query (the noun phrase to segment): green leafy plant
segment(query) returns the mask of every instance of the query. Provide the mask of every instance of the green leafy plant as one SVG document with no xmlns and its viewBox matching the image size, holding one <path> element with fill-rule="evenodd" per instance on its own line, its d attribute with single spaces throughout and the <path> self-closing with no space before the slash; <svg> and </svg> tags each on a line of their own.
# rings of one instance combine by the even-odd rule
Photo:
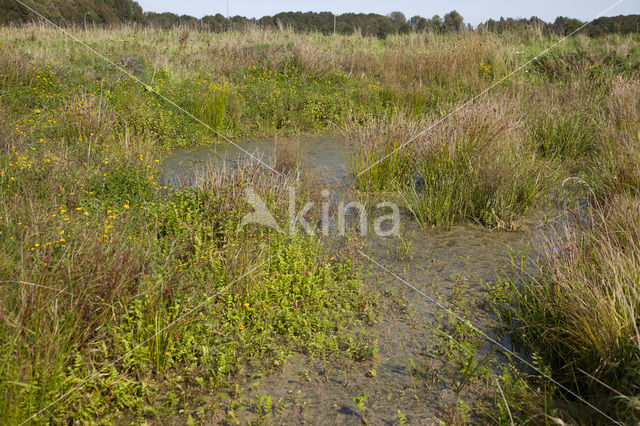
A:
<svg viewBox="0 0 640 426">
<path fill-rule="evenodd" d="M 368 422 L 365 418 L 365 414 L 367 395 L 365 391 L 363 391 L 360 395 L 352 398 L 356 405 L 360 411 L 361 419 L 363 423 L 368 424 Z"/>
</svg>

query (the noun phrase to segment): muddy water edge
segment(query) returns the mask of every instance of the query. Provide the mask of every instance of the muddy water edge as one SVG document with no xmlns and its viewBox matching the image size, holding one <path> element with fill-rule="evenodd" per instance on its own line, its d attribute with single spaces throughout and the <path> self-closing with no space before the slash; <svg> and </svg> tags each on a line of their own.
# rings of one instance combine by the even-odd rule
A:
<svg viewBox="0 0 640 426">
<path fill-rule="evenodd" d="M 509 341 L 499 333 L 500 325 L 487 303 L 487 288 L 509 263 L 510 255 L 527 247 L 531 241 L 526 232 L 495 232 L 472 225 L 457 225 L 448 230 L 421 230 L 409 215 L 402 213 L 400 237 L 368 237 L 359 242 L 363 252 L 401 278 L 395 277 L 361 256 L 359 267 L 368 291 L 378 300 L 378 314 L 375 321 L 352 334 L 371 342 L 375 352 L 363 359 L 314 359 L 301 354 L 293 355 L 279 371 L 263 376 L 247 375 L 242 391 L 221 402 L 222 411 L 207 417 L 211 423 L 264 422 L 271 424 L 362 424 L 365 420 L 372 424 L 417 424 L 483 422 L 495 401 L 497 395 L 492 375 L 499 374 L 506 357 L 479 335 L 411 287 L 407 283 L 474 324 L 509 347 Z M 238 143 L 239 148 L 228 144 L 173 151 L 163 162 L 165 183 L 174 187 L 194 185 L 199 173 L 208 169 L 230 169 L 247 157 L 246 151 L 273 166 L 296 155 L 295 164 L 308 171 L 339 196 L 348 197 L 348 174 L 344 165 L 345 141 L 333 136 L 315 136 L 285 140 L 252 140 Z M 327 246 L 337 249 L 335 240 Z"/>
</svg>

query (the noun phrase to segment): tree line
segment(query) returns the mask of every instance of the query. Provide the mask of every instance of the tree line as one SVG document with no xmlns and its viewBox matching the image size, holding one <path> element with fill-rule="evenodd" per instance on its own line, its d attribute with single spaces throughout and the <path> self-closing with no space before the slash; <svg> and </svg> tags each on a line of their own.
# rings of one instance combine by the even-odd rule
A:
<svg viewBox="0 0 640 426">
<path fill-rule="evenodd" d="M 468 31 L 486 31 L 498 33 L 521 30 L 534 29 L 546 34 L 569 35 L 585 23 L 573 18 L 559 17 L 553 22 L 546 22 L 536 17 L 528 19 L 501 18 L 497 20 L 490 19 L 474 28 L 465 22 L 462 16 L 454 10 L 441 17 L 437 15 L 427 18 L 418 15 L 408 18 L 401 12 L 395 11 L 387 15 L 358 13 L 347 13 L 335 16 L 329 12 L 284 12 L 256 19 L 237 16 L 227 18 L 221 14 L 203 16 L 199 19 L 193 16 L 170 13 L 144 12 L 135 0 L 26 0 L 30 5 L 56 24 L 63 25 L 112 25 L 122 23 L 136 23 L 140 25 L 164 28 L 188 26 L 206 31 L 217 32 L 243 28 L 250 25 L 266 28 L 285 27 L 300 32 L 311 32 L 347 34 L 358 32 L 364 35 L 384 38 L 389 35 L 416 32 L 446 33 Z M 626 34 L 640 32 L 640 15 L 601 17 L 583 29 L 589 37 L 612 33 Z M 14 24 L 37 20 L 38 16 L 13 0 L 0 0 L 0 24 Z"/>
<path fill-rule="evenodd" d="M 102 25 L 110 25 L 127 22 L 147 23 L 147 18 L 141 7 L 136 1 L 128 0 L 24 0 L 24 2 L 57 25 L 83 24 L 85 22 Z M 38 16 L 14 0 L 0 0 L 0 24 L 4 25 L 8 24 L 21 23 L 38 20 Z"/>
</svg>

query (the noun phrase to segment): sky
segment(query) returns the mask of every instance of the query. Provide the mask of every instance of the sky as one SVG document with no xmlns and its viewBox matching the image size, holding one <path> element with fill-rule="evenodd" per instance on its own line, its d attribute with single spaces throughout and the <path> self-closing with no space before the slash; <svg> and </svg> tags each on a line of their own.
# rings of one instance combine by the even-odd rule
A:
<svg viewBox="0 0 640 426">
<path fill-rule="evenodd" d="M 441 16 L 450 11 L 455 9 L 463 16 L 466 22 L 475 25 L 490 18 L 498 19 L 502 16 L 515 18 L 537 16 L 546 21 L 552 21 L 558 16 L 565 16 L 587 21 L 592 19 L 614 4 L 617 0 L 450 0 L 444 1 L 422 0 L 396 0 L 392 1 L 372 0 L 260 0 L 229 0 L 229 14 L 257 18 L 286 11 L 327 11 L 339 14 L 350 12 L 387 14 L 392 11 L 401 11 L 409 18 L 415 15 L 430 17 L 436 14 Z M 137 0 L 145 11 L 168 12 L 191 15 L 199 18 L 205 15 L 227 14 L 227 0 Z M 602 16 L 613 16 L 631 14 L 640 14 L 640 0 L 623 0 L 620 4 L 608 11 Z"/>
</svg>

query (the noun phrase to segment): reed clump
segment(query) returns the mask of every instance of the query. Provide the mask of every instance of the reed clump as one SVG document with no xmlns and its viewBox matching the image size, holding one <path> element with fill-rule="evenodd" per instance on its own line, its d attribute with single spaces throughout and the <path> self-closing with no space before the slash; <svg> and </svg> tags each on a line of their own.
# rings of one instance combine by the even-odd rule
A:
<svg viewBox="0 0 640 426">
<path fill-rule="evenodd" d="M 508 314 L 520 343 L 536 350 L 550 363 L 555 377 L 563 383 L 618 418 L 640 418 L 640 408 L 638 404 L 640 380 L 637 371 L 640 361 L 640 280 L 640 245 L 640 203 L 636 197 L 620 195 L 594 210 L 582 225 L 568 226 L 559 229 L 544 241 L 545 250 L 541 259 L 532 267 L 515 268 L 520 275 L 513 282 L 515 298 Z"/>
<path fill-rule="evenodd" d="M 464 220 L 471 220 L 496 228 L 512 228 L 516 219 L 538 204 L 554 177 L 549 173 L 544 160 L 527 144 L 523 134 L 523 121 L 516 112 L 517 104 L 506 97 L 498 99 L 485 99 L 466 107 L 454 116 L 442 119 L 437 117 L 420 123 L 399 115 L 388 121 L 353 127 L 348 135 L 350 151 L 348 164 L 360 188 L 368 190 L 398 189 L 409 210 L 422 226 L 448 226 Z"/>
</svg>

